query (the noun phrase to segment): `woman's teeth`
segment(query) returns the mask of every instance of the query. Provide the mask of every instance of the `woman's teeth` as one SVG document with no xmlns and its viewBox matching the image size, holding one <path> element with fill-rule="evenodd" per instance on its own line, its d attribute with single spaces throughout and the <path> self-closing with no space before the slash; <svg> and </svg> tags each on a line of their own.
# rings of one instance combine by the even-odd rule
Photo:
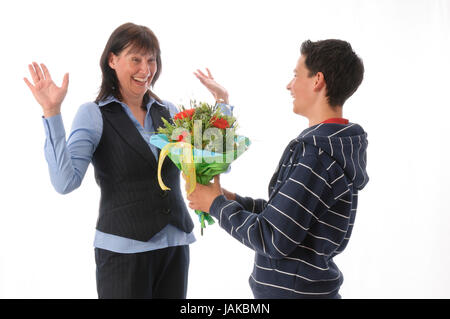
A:
<svg viewBox="0 0 450 319">
<path fill-rule="evenodd" d="M 145 83 L 148 79 L 149 78 L 143 78 L 133 77 L 133 79 L 139 82 Z"/>
</svg>

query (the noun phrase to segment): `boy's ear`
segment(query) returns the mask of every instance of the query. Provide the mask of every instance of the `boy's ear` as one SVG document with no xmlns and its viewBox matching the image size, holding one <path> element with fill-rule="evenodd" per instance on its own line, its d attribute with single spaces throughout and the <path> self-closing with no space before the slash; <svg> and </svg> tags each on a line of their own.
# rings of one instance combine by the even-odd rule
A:
<svg viewBox="0 0 450 319">
<path fill-rule="evenodd" d="M 326 87 L 326 84 L 324 76 L 322 72 L 317 72 L 315 76 L 314 83 L 314 89 L 315 91 L 319 91 L 323 88 Z"/>
</svg>

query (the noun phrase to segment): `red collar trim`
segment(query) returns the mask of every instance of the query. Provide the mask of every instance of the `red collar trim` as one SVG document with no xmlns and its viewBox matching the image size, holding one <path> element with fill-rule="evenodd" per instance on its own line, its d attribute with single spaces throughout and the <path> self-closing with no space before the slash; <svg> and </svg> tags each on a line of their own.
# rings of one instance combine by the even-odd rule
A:
<svg viewBox="0 0 450 319">
<path fill-rule="evenodd" d="M 349 122 L 349 120 L 344 118 L 332 118 L 328 119 L 320 123 L 326 123 L 343 124 L 348 124 Z"/>
</svg>

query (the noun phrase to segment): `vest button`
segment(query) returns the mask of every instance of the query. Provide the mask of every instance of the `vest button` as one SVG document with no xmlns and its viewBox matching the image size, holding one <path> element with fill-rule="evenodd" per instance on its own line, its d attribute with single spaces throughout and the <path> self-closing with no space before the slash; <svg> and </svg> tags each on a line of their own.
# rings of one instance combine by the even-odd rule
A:
<svg viewBox="0 0 450 319">
<path fill-rule="evenodd" d="M 163 198 L 166 198 L 168 195 L 168 191 L 161 191 L 160 195 L 162 199 Z"/>
<path fill-rule="evenodd" d="M 171 210 L 169 209 L 163 209 L 161 212 L 166 215 L 169 215 L 171 212 Z"/>
</svg>

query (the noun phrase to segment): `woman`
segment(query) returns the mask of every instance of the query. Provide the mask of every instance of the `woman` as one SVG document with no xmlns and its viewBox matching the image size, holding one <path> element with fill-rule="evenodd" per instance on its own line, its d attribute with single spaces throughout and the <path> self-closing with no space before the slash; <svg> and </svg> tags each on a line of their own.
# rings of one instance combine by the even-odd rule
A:
<svg viewBox="0 0 450 319">
<path fill-rule="evenodd" d="M 171 192 L 162 191 L 157 182 L 156 174 L 158 150 L 148 142 L 150 137 L 162 123 L 161 116 L 169 120 L 177 111 L 174 105 L 157 97 L 152 90 L 161 72 L 161 58 L 158 40 L 149 28 L 128 23 L 117 28 L 110 36 L 100 60 L 100 64 L 103 76 L 99 94 L 95 101 L 83 104 L 76 115 L 69 138 L 65 141 L 65 132 L 60 113 L 61 105 L 68 90 L 69 76 L 65 74 L 61 88 L 55 85 L 46 66 L 35 63 L 29 66 L 33 84 L 27 78 L 23 79 L 44 111 L 43 120 L 47 135 L 45 151 L 52 183 L 59 193 L 66 194 L 79 187 L 90 162 L 94 165 L 96 181 L 101 190 L 100 206 L 94 245 L 95 249 L 97 289 L 99 298 L 186 298 L 189 261 L 189 244 L 196 240 L 192 232 L 193 225 L 180 191 L 179 170 L 169 161 L 165 161 L 162 172 Z M 226 90 L 216 83 L 208 70 L 208 76 L 199 71 L 195 74 L 217 99 L 227 103 L 228 96 Z"/>
</svg>

